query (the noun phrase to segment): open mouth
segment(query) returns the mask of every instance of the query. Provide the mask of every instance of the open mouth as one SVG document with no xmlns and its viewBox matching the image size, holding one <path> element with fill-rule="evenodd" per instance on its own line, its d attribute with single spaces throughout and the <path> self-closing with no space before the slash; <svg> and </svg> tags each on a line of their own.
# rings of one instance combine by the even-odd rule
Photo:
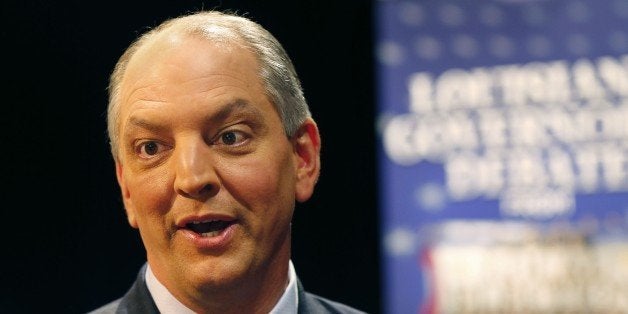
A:
<svg viewBox="0 0 628 314">
<path fill-rule="evenodd" d="M 185 228 L 194 232 L 198 234 L 203 237 L 212 237 L 217 236 L 223 231 L 230 226 L 236 222 L 234 221 L 215 220 L 211 219 L 213 220 L 195 221 L 186 224 Z"/>
</svg>

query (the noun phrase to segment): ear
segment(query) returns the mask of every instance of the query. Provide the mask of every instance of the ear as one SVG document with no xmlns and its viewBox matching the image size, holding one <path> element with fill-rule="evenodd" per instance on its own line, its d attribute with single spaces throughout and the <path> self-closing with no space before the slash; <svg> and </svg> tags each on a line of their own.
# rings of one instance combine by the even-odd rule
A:
<svg viewBox="0 0 628 314">
<path fill-rule="evenodd" d="M 124 176 L 123 169 L 123 165 L 118 161 L 115 162 L 116 170 L 116 175 L 119 186 L 121 190 L 122 198 L 127 216 L 128 221 L 130 225 L 134 228 L 139 228 L 135 217 L 135 209 L 132 201 L 130 197 L 130 192 L 127 187 Z"/>
<path fill-rule="evenodd" d="M 296 182 L 295 197 L 298 202 L 304 202 L 308 200 L 313 193 L 315 184 L 318 180 L 320 172 L 320 155 L 321 143 L 318 128 L 313 119 L 309 118 L 299 127 L 293 139 L 293 143 L 296 160 L 295 159 L 296 171 Z"/>
</svg>

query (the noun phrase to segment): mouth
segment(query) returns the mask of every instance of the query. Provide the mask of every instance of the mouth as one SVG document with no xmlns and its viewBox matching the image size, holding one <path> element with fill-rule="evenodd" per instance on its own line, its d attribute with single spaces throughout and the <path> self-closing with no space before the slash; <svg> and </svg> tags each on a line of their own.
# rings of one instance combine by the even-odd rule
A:
<svg viewBox="0 0 628 314">
<path fill-rule="evenodd" d="M 197 234 L 201 237 L 215 237 L 221 234 L 225 230 L 235 223 L 237 221 L 233 220 L 208 219 L 206 220 L 197 220 L 189 222 L 184 224 L 182 228 L 193 232 Z"/>
</svg>

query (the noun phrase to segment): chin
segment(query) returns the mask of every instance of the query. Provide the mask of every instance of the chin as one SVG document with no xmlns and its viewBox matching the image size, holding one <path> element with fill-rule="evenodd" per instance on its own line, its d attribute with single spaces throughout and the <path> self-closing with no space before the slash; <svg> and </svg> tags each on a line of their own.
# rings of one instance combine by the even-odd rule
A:
<svg viewBox="0 0 628 314">
<path fill-rule="evenodd" d="M 249 280 L 246 280 L 247 276 L 246 271 L 242 269 L 242 265 L 231 265 L 227 263 L 217 263 L 214 261 L 213 263 L 207 262 L 200 265 L 189 265 L 185 271 L 187 272 L 188 281 L 193 283 L 199 290 L 208 291 L 229 289 L 231 287 L 236 287 L 242 284 L 246 284 Z"/>
</svg>

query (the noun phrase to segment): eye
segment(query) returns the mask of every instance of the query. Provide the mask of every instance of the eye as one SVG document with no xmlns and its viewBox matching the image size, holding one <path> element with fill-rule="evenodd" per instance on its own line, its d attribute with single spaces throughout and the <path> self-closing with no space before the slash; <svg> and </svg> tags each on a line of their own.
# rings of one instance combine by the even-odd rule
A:
<svg viewBox="0 0 628 314">
<path fill-rule="evenodd" d="M 241 144 L 243 142 L 248 138 L 246 134 L 240 131 L 236 131 L 232 130 L 230 131 L 226 131 L 221 134 L 220 135 L 218 139 L 218 144 L 222 144 L 230 146 L 235 145 Z"/>
<path fill-rule="evenodd" d="M 163 145 L 162 145 L 155 141 L 146 141 L 139 144 L 136 149 L 138 155 L 143 158 L 150 158 L 158 153 L 163 150 Z"/>
</svg>

